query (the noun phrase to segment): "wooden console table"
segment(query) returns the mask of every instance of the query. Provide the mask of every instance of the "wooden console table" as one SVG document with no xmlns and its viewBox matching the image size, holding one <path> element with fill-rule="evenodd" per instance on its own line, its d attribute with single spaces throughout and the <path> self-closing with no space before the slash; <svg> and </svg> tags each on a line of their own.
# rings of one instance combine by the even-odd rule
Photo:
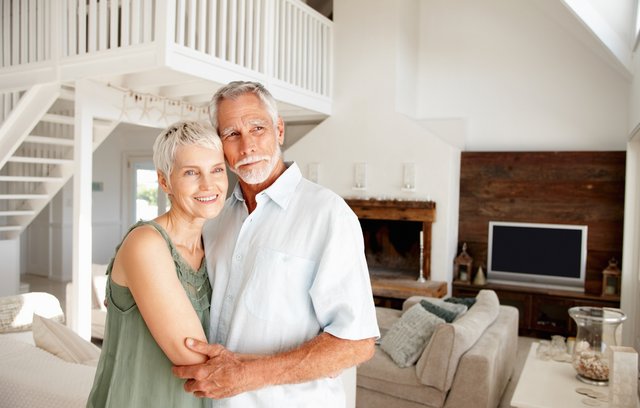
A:
<svg viewBox="0 0 640 408">
<path fill-rule="evenodd" d="M 576 330 L 575 323 L 568 313 L 568 309 L 575 306 L 614 307 L 618 309 L 620 301 L 619 297 L 606 297 L 578 292 L 562 290 L 502 284 L 475 285 L 454 281 L 452 285 L 452 296 L 459 297 L 474 297 L 481 289 L 491 289 L 496 292 L 501 304 L 513 306 L 519 310 L 519 335 L 532 336 L 543 338 L 547 338 L 555 334 L 566 336 L 576 336 Z"/>
<path fill-rule="evenodd" d="M 416 295 L 421 296 L 441 298 L 447 294 L 447 282 L 442 282 L 429 280 L 425 282 L 417 282 L 417 276 L 410 276 L 406 274 L 395 275 L 382 273 L 371 271 L 371 279 L 372 291 L 374 296 L 374 300 L 377 306 L 381 306 L 398 309 L 402 309 L 402 303 L 408 298 Z"/>
</svg>

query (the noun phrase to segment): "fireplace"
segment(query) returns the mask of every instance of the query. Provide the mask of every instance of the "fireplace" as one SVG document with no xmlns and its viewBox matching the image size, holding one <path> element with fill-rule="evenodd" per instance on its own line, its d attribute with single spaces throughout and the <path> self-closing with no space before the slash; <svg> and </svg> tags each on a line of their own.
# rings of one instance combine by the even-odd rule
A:
<svg viewBox="0 0 640 408">
<path fill-rule="evenodd" d="M 419 275 L 420 267 L 420 256 L 419 237 L 423 227 L 423 223 L 418 221 L 375 219 L 360 219 L 365 246 L 365 254 L 371 275 L 392 277 L 397 274 L 415 278 Z"/>
<path fill-rule="evenodd" d="M 441 297 L 446 294 L 446 282 L 435 282 L 430 280 L 431 226 L 435 219 L 435 203 L 430 201 L 379 200 L 346 199 L 347 203 L 359 218 L 362 227 L 365 246 L 365 251 L 371 279 L 374 296 L 397 299 L 405 299 L 412 295 L 419 295 Z M 422 270 L 426 282 L 417 282 L 420 271 L 420 232 L 423 236 L 423 255 Z"/>
</svg>

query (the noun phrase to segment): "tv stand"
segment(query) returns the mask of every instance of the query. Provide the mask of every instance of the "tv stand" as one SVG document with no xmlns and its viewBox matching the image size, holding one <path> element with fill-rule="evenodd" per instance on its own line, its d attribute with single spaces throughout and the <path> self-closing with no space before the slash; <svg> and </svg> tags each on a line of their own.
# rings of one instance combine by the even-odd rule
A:
<svg viewBox="0 0 640 408">
<path fill-rule="evenodd" d="M 619 297 L 609 296 L 605 297 L 598 295 L 583 293 L 574 291 L 551 288 L 529 287 L 517 285 L 490 283 L 483 285 L 475 285 L 462 282 L 454 281 L 452 285 L 452 292 L 454 297 L 474 297 L 481 289 L 490 289 L 496 292 L 501 304 L 515 306 L 519 311 L 519 335 L 546 338 L 556 334 L 567 337 L 576 335 L 576 328 L 575 324 L 568 314 L 568 309 L 575 306 L 613 307 L 618 309 L 620 302 Z"/>
</svg>

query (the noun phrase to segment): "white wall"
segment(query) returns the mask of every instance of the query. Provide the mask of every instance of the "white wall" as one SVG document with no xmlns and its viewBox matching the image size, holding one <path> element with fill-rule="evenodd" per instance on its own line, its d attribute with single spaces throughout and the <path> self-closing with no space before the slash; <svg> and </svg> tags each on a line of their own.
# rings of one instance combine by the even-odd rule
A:
<svg viewBox="0 0 640 408">
<path fill-rule="evenodd" d="M 142 153 L 151 155 L 153 143 L 161 130 L 159 129 L 129 125 L 120 125 L 94 153 L 93 174 L 93 181 L 102 183 L 104 191 L 98 192 L 94 191 L 92 212 L 93 224 L 93 263 L 108 263 L 115 253 L 115 247 L 120 243 L 122 236 L 122 230 L 127 228 L 128 221 L 121 218 L 121 202 L 123 175 L 125 170 L 124 153 Z"/>
<path fill-rule="evenodd" d="M 320 183 L 346 197 L 358 195 L 352 188 L 354 163 L 363 161 L 369 163 L 369 187 L 365 194 L 372 197 L 431 198 L 436 202 L 438 220 L 434 225 L 432 260 L 432 279 L 450 281 L 457 240 L 460 150 L 508 151 L 551 150 L 625 150 L 628 131 L 629 80 L 599 55 L 594 55 L 580 38 L 575 38 L 533 2 L 520 0 L 462 0 L 454 2 L 444 0 L 396 1 L 386 0 L 352 0 L 334 3 L 335 40 L 334 114 L 286 152 L 287 159 L 297 160 L 304 172 L 309 162 L 320 162 Z M 413 194 L 400 192 L 403 162 L 415 162 L 417 167 L 417 192 Z"/>
<path fill-rule="evenodd" d="M 621 307 L 629 317 L 623 326 L 623 343 L 640 351 L 640 211 L 640 178 L 638 177 L 640 169 L 640 112 L 640 56 L 636 50 L 633 63 L 634 71 L 634 79 L 631 90 L 629 131 L 630 137 L 627 148 L 627 163 L 625 197 L 625 213 L 622 270 L 622 284 Z"/>
<path fill-rule="evenodd" d="M 0 296 L 4 296 L 13 295 L 19 293 L 20 275 L 20 255 L 20 239 L 15 239 L 13 240 L 0 240 L 0 259 L 2 259 L 2 273 L 0 273 Z"/>
<path fill-rule="evenodd" d="M 627 138 L 629 80 L 585 45 L 583 40 L 566 31 L 566 22 L 561 23 L 541 9 L 535 1 L 513 0 L 461 0 L 453 2 L 445 0 L 423 0 L 420 6 L 420 116 L 425 119 L 463 118 L 467 124 L 465 142 L 467 150 L 484 151 L 625 150 Z M 573 18 L 573 24 L 580 28 L 580 22 Z"/>
<path fill-rule="evenodd" d="M 335 75 L 333 112 L 331 116 L 284 153 L 287 159 L 297 161 L 304 173 L 310 162 L 319 162 L 319 182 L 345 197 L 362 196 L 413 199 L 433 199 L 437 206 L 437 221 L 433 224 L 432 267 L 432 279 L 448 280 L 454 255 L 457 230 L 457 209 L 459 150 L 443 142 L 413 120 L 398 111 L 396 103 L 402 104 L 402 110 L 410 110 L 402 94 L 398 95 L 396 87 L 397 71 L 411 72 L 411 65 L 397 61 L 399 37 L 406 37 L 406 30 L 416 30 L 415 13 L 406 13 L 402 3 L 380 0 L 365 0 L 334 2 L 335 40 Z M 354 166 L 357 162 L 368 162 L 368 189 L 362 193 L 352 189 Z M 416 193 L 401 192 L 404 162 L 414 162 L 416 166 Z M 412 45 L 403 49 L 401 55 L 410 54 Z M 417 3 L 410 0 L 405 6 L 415 8 Z M 362 12 L 366 5 L 368 13 Z"/>
</svg>

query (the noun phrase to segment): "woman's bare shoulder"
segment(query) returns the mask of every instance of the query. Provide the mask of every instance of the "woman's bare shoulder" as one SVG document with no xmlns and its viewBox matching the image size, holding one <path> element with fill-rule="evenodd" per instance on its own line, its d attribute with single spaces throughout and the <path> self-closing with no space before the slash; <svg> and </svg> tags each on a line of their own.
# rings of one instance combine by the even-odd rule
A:
<svg viewBox="0 0 640 408">
<path fill-rule="evenodd" d="M 127 270 L 130 265 L 134 271 L 140 271 L 140 268 L 147 269 L 146 267 L 158 266 L 158 262 L 171 262 L 171 253 L 164 238 L 157 229 L 150 225 L 143 225 L 131 230 L 123 242 L 118 252 L 116 262 Z"/>
</svg>

